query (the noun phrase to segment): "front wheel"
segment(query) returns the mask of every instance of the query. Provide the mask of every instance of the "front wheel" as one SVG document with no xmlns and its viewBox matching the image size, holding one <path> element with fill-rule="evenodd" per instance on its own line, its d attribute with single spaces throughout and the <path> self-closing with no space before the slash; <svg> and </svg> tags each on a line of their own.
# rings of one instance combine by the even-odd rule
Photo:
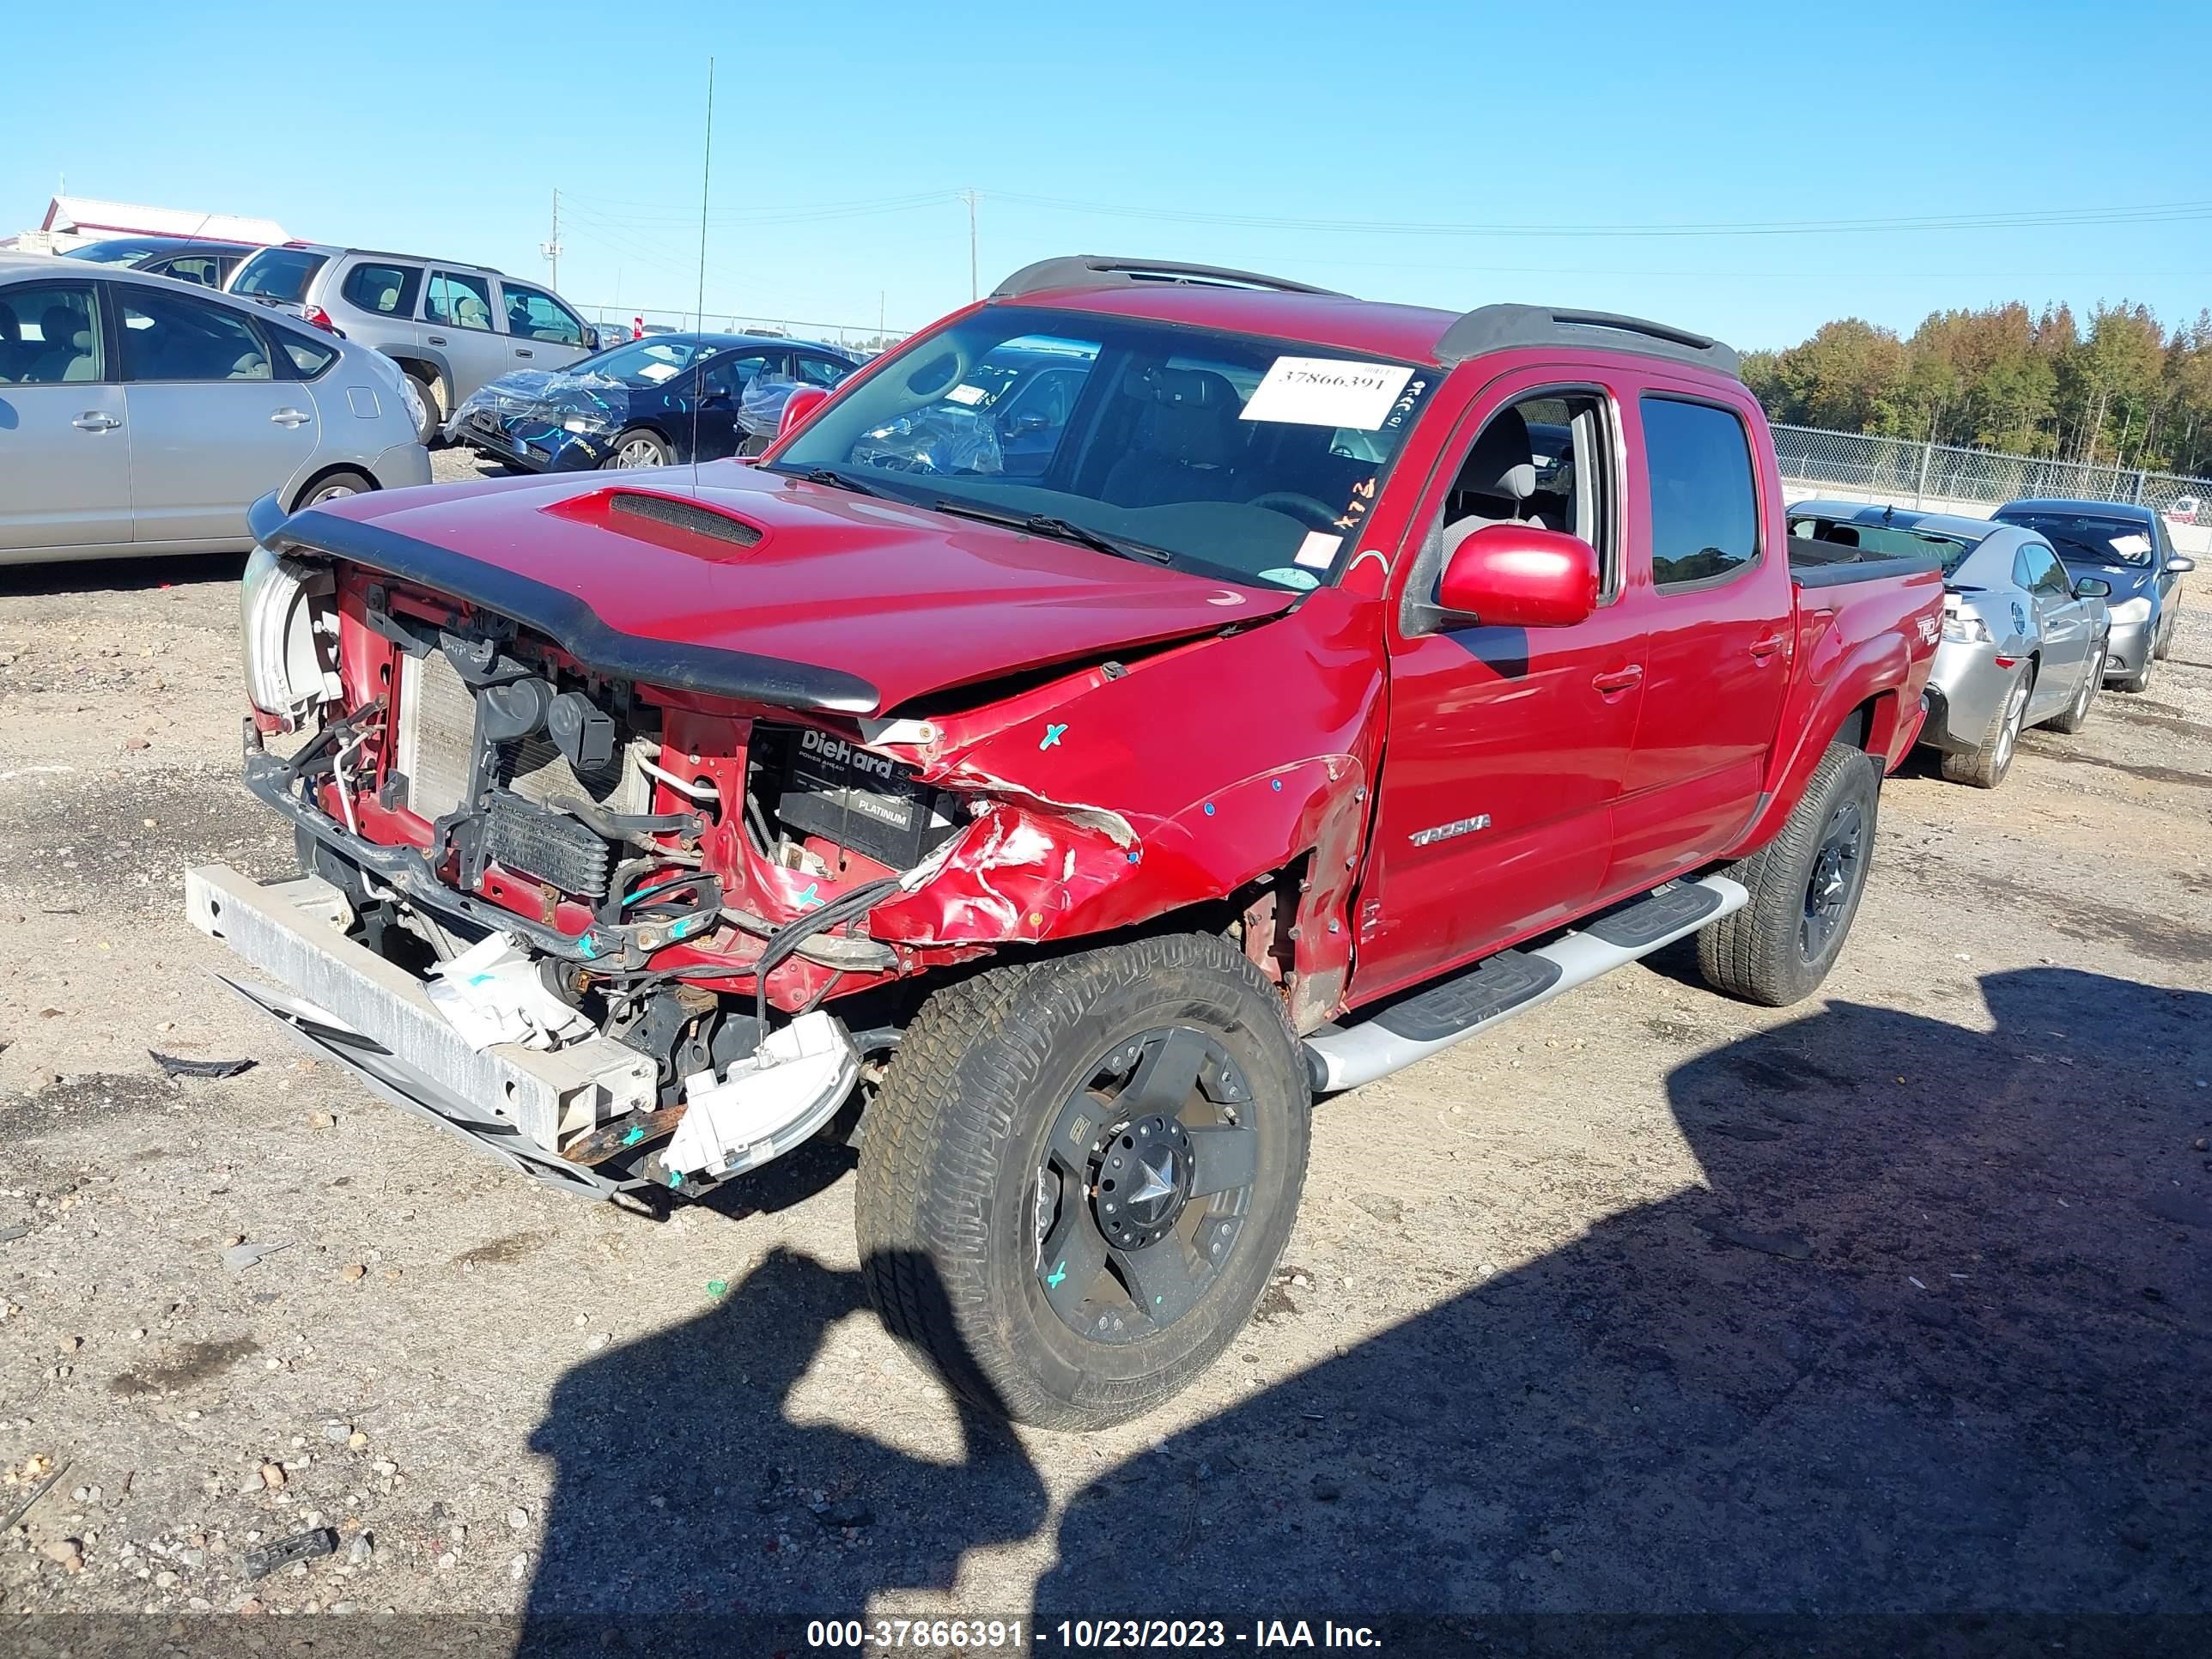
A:
<svg viewBox="0 0 2212 1659">
<path fill-rule="evenodd" d="M 1984 788 L 1995 788 L 2002 781 L 2013 761 L 2032 694 L 2033 675 L 2024 667 L 2011 685 L 1972 751 L 1943 753 L 1939 764 L 1946 780 Z"/>
<path fill-rule="evenodd" d="M 1066 1431 L 1099 1429 L 1143 1413 L 1176 1393 L 1214 1361 L 1252 1313 L 1288 1241 L 1307 1165 L 1310 1099 L 1306 1074 L 1279 994 L 1237 948 L 1212 935 L 1174 935 L 989 971 L 936 993 L 910 1026 L 872 1109 L 859 1172 L 855 1222 L 871 1297 L 892 1335 L 978 1407 L 1021 1421 Z"/>
<path fill-rule="evenodd" d="M 2156 658 L 2154 653 L 2147 649 L 2142 666 L 2138 672 L 2112 682 L 2118 690 L 2130 695 L 2138 695 L 2148 691 L 2152 682 Z"/>
<path fill-rule="evenodd" d="M 656 434 L 644 429 L 631 429 L 620 434 L 602 466 L 604 470 L 621 470 L 663 467 L 673 464 L 673 452 L 668 444 Z"/>
<path fill-rule="evenodd" d="M 1817 989 L 1839 954 L 1865 886 L 1876 830 L 1881 769 L 1875 758 L 1850 745 L 1832 743 L 1780 832 L 1761 850 L 1722 872 L 1749 889 L 1749 903 L 1698 934 L 1699 966 L 1708 982 L 1724 993 L 1766 1006 L 1787 1006 Z"/>
</svg>

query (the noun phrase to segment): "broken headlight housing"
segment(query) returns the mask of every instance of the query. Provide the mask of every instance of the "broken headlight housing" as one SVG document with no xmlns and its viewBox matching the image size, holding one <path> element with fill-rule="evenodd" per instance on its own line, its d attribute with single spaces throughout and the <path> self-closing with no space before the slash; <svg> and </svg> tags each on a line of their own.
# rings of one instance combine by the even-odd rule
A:
<svg viewBox="0 0 2212 1659">
<path fill-rule="evenodd" d="M 313 711 L 339 698 L 334 580 L 329 569 L 283 556 L 258 544 L 247 560 L 240 588 L 242 642 L 248 697 L 254 708 L 277 719 L 286 732 L 298 730 Z"/>
</svg>

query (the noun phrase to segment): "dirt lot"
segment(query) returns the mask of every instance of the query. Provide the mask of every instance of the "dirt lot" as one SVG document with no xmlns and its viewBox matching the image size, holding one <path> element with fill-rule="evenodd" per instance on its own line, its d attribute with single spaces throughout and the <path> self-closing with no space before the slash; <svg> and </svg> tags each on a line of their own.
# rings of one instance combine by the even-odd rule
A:
<svg viewBox="0 0 2212 1659">
<path fill-rule="evenodd" d="M 1812 1003 L 1760 1012 L 1706 994 L 1678 951 L 1553 1004 L 1487 1040 L 1320 1109 L 1305 1212 L 1276 1290 L 1225 1364 L 1158 1417 L 1096 1438 L 1004 1433 L 966 1419 L 879 1334 L 855 1278 L 849 1156 L 823 1148 L 665 1224 L 539 1193 L 315 1065 L 213 981 L 229 958 L 182 920 L 181 871 L 215 860 L 273 874 L 291 850 L 235 783 L 240 689 L 232 561 L 0 571 L 0 1520 L 35 1487 L 34 1457 L 67 1470 L 0 1546 L 0 1623 L 47 1611 L 712 1614 L 765 1610 L 1076 1615 L 1577 1610 L 2212 1612 L 2206 1376 L 2212 1369 L 2212 612 L 2200 598 L 2150 695 L 2105 695 L 2085 734 L 2033 736 L 2001 792 L 1955 788 L 1916 766 L 1887 788 L 1875 880 L 1841 967 Z M 240 1553 L 323 1525 L 337 1553 L 249 1580 Z M 148 1052 L 258 1061 L 225 1080 L 170 1080 Z M 246 1268 L 225 1265 L 233 1240 L 280 1249 Z"/>
</svg>

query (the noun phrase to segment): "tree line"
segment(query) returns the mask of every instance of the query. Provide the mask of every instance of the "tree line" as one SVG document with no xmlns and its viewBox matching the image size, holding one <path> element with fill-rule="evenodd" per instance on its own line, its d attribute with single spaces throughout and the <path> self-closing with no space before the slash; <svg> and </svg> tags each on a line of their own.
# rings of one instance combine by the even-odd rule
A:
<svg viewBox="0 0 2212 1659">
<path fill-rule="evenodd" d="M 1746 354 L 1742 374 L 1772 419 L 1822 428 L 1988 448 L 2062 459 L 2193 474 L 2212 473 L 2212 310 L 2200 311 L 2193 325 L 2167 332 L 2148 307 L 2124 302 L 2095 307 L 2083 327 L 2068 306 L 2048 306 L 2039 313 L 2017 303 L 1932 313 L 1909 337 L 1852 317 L 1829 322 L 1796 347 Z"/>
</svg>

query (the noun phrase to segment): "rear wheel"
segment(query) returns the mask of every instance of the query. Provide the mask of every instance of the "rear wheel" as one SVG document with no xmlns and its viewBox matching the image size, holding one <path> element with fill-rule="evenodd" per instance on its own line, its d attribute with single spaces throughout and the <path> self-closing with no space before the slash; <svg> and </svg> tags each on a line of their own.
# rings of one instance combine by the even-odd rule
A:
<svg viewBox="0 0 2212 1659">
<path fill-rule="evenodd" d="M 1940 762 L 1942 775 L 1949 781 L 1992 789 L 2003 781 L 2014 756 L 2033 687 L 2033 670 L 2023 668 L 1991 718 L 1976 749 L 1962 753 L 1944 752 Z"/>
<path fill-rule="evenodd" d="M 908 1030 L 872 1110 L 861 1154 L 855 1221 L 871 1297 L 892 1334 L 975 1405 L 1015 1419 L 1060 1429 L 1094 1430 L 1136 1416 L 1169 1398 L 1212 1364 L 1252 1313 L 1289 1237 L 1306 1168 L 1310 1096 L 1297 1045 L 1276 993 L 1241 951 L 1218 937 L 1180 934 L 989 971 L 935 994 Z"/>
<path fill-rule="evenodd" d="M 378 487 L 374 481 L 362 473 L 349 470 L 341 470 L 319 479 L 303 494 L 295 504 L 295 509 L 317 506 L 327 501 L 374 491 Z"/>
<path fill-rule="evenodd" d="M 624 470 L 666 466 L 672 464 L 673 453 L 667 443 L 655 434 L 644 429 L 630 429 L 620 434 L 602 466 L 604 470 Z"/>
<path fill-rule="evenodd" d="M 1779 834 L 1761 850 L 1722 872 L 1749 889 L 1748 904 L 1698 934 L 1699 966 L 1709 983 L 1728 994 L 1765 1006 L 1783 1006 L 1802 999 L 1818 987 L 1841 951 L 1866 882 L 1876 830 L 1880 771 L 1876 760 L 1854 747 L 1832 744 Z"/>
<path fill-rule="evenodd" d="M 2077 732 L 2086 726 L 2103 679 L 2105 656 L 2104 643 L 2100 640 L 2094 649 L 2081 685 L 2074 699 L 2064 711 L 2049 722 L 2053 730 L 2066 733 Z"/>
<path fill-rule="evenodd" d="M 444 421 L 444 410 L 434 380 L 409 371 L 409 375 L 420 402 L 422 412 L 418 425 L 418 441 L 427 447 L 434 441 Z"/>
</svg>

